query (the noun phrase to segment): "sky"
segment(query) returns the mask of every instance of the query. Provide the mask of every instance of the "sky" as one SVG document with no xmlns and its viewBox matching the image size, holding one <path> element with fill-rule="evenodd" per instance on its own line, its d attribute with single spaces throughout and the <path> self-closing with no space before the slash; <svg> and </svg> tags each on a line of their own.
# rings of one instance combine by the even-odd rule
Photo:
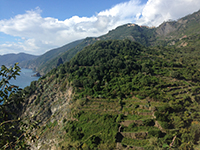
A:
<svg viewBox="0 0 200 150">
<path fill-rule="evenodd" d="M 114 29 L 118 26 L 129 23 L 132 23 L 140 25 L 154 26 L 156 27 L 165 21 L 171 20 L 175 20 L 197 11 L 200 9 L 200 0 L 0 0 L 0 56 L 9 53 L 18 53 L 22 52 L 35 55 L 41 55 L 51 49 L 59 47 L 74 41 L 88 37 L 97 37 L 107 33 L 110 30 Z"/>
</svg>

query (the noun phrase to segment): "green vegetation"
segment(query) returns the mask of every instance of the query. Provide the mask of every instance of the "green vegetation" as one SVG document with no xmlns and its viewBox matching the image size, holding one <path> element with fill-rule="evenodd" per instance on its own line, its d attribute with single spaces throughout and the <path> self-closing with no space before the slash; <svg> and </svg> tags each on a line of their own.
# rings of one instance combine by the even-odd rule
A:
<svg viewBox="0 0 200 150">
<path fill-rule="evenodd" d="M 174 137 L 176 137 L 173 143 L 173 148 L 185 149 L 189 148 L 193 148 L 198 144 L 199 126 L 199 90 L 200 73 L 197 67 L 187 60 L 187 57 L 192 57 L 196 52 L 195 50 L 189 55 L 185 48 L 159 47 L 145 47 L 129 40 L 109 40 L 97 42 L 85 48 L 74 57 L 71 61 L 64 64 L 53 70 L 40 79 L 39 82 L 32 83 L 30 87 L 24 89 L 30 94 L 32 90 L 39 94 L 35 100 L 34 105 L 46 108 L 47 96 L 42 89 L 51 91 L 51 87 L 39 89 L 40 85 L 46 86 L 48 84 L 54 86 L 60 83 L 60 89 L 63 93 L 68 90 L 70 85 L 74 88 L 74 95 L 70 106 L 71 109 L 67 116 L 72 119 L 66 119 L 58 130 L 63 130 L 67 133 L 61 137 L 59 145 L 62 149 L 70 148 L 95 149 L 93 148 L 106 149 L 104 148 L 113 149 L 117 146 L 116 142 L 120 143 L 123 148 L 127 146 L 131 147 L 148 149 L 155 148 L 160 149 L 167 144 L 170 148 Z M 178 55 L 182 55 L 181 60 L 175 59 Z"/>
<path fill-rule="evenodd" d="M 25 150 L 29 148 L 29 146 L 27 142 L 27 140 L 33 140 L 36 138 L 33 133 L 33 129 L 35 129 L 39 122 L 33 121 L 29 118 L 31 117 L 21 117 L 20 115 L 22 107 L 24 100 L 24 94 L 20 88 L 18 86 L 10 84 L 10 80 L 14 79 L 18 76 L 20 71 L 20 67 L 16 63 L 13 67 L 7 68 L 7 67 L 3 65 L 1 66 L 0 75 L 1 79 L 0 84 L 0 140 L 0 149 L 5 149 L 3 150 L 12 149 L 23 149 Z"/>
<path fill-rule="evenodd" d="M 25 142 L 25 136 L 23 135 L 25 131 L 23 128 L 20 128 L 20 124 L 21 124 L 25 125 L 21 118 L 18 118 L 17 112 L 21 112 L 20 111 L 21 104 L 23 100 L 22 94 L 18 86 L 13 85 L 9 83 L 11 79 L 15 79 L 19 75 L 20 69 L 17 65 L 16 63 L 13 67 L 8 68 L 3 65 L 1 66 L 0 75 L 1 79 L 0 84 L 0 140 L 0 149 L 27 149 L 27 145 Z"/>
<path fill-rule="evenodd" d="M 80 147 L 83 143 L 84 144 L 86 148 L 86 144 L 88 148 L 93 149 L 99 145 L 101 143 L 105 143 L 110 144 L 112 145 L 115 141 L 115 136 L 117 132 L 118 128 L 118 126 L 115 121 L 116 116 L 114 116 L 106 114 L 102 115 L 90 113 L 85 113 L 84 111 L 78 113 L 77 116 L 78 121 L 76 121 L 76 123 L 73 121 L 68 121 L 65 127 L 67 135 L 70 139 L 72 143 L 78 140 L 79 142 L 80 140 Z"/>
<path fill-rule="evenodd" d="M 18 135 L 22 134 L 22 130 L 20 130 L 17 126 L 19 123 L 20 119 L 16 118 L 14 118 L 14 113 L 16 110 L 15 106 L 19 106 L 20 102 L 22 99 L 21 97 L 20 99 L 20 94 L 15 94 L 19 89 L 18 87 L 13 85 L 9 84 L 9 81 L 13 78 L 15 79 L 18 74 L 19 76 L 20 69 L 17 65 L 16 63 L 14 67 L 7 68 L 4 66 L 1 67 L 0 74 L 1 78 L 0 87 L 0 104 L 1 102 L 0 109 L 0 148 L 3 149 L 19 148 L 20 146 L 22 149 L 23 143 L 23 139 L 19 141 L 17 135 Z"/>
</svg>

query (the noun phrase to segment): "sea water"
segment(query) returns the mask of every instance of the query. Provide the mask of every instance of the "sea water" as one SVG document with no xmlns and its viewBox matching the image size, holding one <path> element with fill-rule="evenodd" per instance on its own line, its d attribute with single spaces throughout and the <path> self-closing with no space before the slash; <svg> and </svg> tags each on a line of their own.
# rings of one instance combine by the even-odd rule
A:
<svg viewBox="0 0 200 150">
<path fill-rule="evenodd" d="M 28 69 L 26 69 L 22 68 L 20 74 L 20 76 L 17 76 L 15 81 L 15 79 L 13 79 L 9 82 L 14 85 L 19 86 L 19 88 L 23 88 L 22 89 L 27 86 L 29 86 L 32 81 L 35 81 L 39 79 L 39 77 L 34 76 L 32 76 L 36 73 L 32 71 L 34 70 Z"/>
<path fill-rule="evenodd" d="M 39 78 L 40 77 L 32 76 L 36 73 L 32 71 L 34 70 L 21 68 L 21 71 L 19 76 L 16 76 L 16 79 L 11 79 L 10 82 L 9 80 L 10 84 L 15 85 L 20 87 L 18 88 L 22 88 L 22 89 L 26 87 L 27 86 L 29 86 L 32 81 L 37 81 Z M 0 79 L 1 81 L 1 76 Z M 1 102 L 0 105 L 2 104 Z"/>
</svg>

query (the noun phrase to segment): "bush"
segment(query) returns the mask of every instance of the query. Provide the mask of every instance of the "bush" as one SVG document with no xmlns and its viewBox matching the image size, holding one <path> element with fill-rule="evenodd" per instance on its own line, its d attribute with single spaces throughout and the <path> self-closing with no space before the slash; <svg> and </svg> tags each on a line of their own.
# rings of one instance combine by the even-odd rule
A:
<svg viewBox="0 0 200 150">
<path fill-rule="evenodd" d="M 123 114 L 119 114 L 117 118 L 116 119 L 117 124 L 118 123 L 122 121 L 124 116 Z"/>
<path fill-rule="evenodd" d="M 169 122 L 161 122 L 161 126 L 165 129 L 169 129 L 170 127 L 171 126 L 167 123 Z"/>
<path fill-rule="evenodd" d="M 86 142 L 86 143 L 90 149 L 94 149 L 94 148 L 98 146 L 96 145 L 99 145 L 101 141 L 101 140 L 98 136 L 94 135 Z"/>
<path fill-rule="evenodd" d="M 77 87 L 81 87 L 82 86 L 81 82 L 77 79 L 75 79 L 72 84 L 73 86 Z"/>
<path fill-rule="evenodd" d="M 144 120 L 143 123 L 145 126 L 154 126 L 155 124 L 155 123 L 154 119 L 146 119 L 148 120 Z"/>
<path fill-rule="evenodd" d="M 146 96 L 136 95 L 136 97 L 140 99 L 144 99 L 145 97 Z"/>
<path fill-rule="evenodd" d="M 39 104 L 40 100 L 39 96 L 38 95 L 34 103 L 35 105 Z"/>
<path fill-rule="evenodd" d="M 148 133 L 150 136 L 160 138 L 158 137 L 163 137 L 165 135 L 158 129 L 152 129 L 148 131 Z"/>
</svg>

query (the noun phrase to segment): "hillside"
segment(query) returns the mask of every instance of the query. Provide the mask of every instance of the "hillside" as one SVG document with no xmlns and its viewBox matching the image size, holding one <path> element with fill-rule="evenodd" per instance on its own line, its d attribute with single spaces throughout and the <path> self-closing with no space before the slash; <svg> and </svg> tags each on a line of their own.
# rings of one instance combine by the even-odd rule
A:
<svg viewBox="0 0 200 150">
<path fill-rule="evenodd" d="M 10 54 L 0 55 L 0 66 L 2 65 L 9 66 L 15 64 L 16 62 L 20 63 L 24 63 L 22 62 L 32 60 L 37 58 L 39 56 L 36 56 L 28 54 L 22 53 L 18 53 L 20 54 Z"/>
<path fill-rule="evenodd" d="M 36 71 L 38 71 L 42 74 L 46 73 L 47 72 L 56 67 L 58 60 L 62 55 L 65 52 L 74 47 L 82 42 L 82 40 L 78 40 L 73 42 L 72 42 L 61 47 L 54 49 L 51 50 L 40 56 L 36 59 L 27 61 L 20 64 L 20 66 L 24 68 L 28 68 L 32 69 Z M 53 59 L 57 60 L 55 62 L 51 62 L 51 60 L 55 60 Z M 48 69 L 46 68 L 48 65 Z"/>
<path fill-rule="evenodd" d="M 194 36 L 192 41 L 189 37 L 186 39 L 193 47 L 188 46 L 176 48 L 168 47 L 146 47 L 129 40 L 112 40 L 100 41 L 86 47 L 68 62 L 51 71 L 40 79 L 38 82 L 32 82 L 31 86 L 24 89 L 24 92 L 28 93 L 26 102 L 24 105 L 24 116 L 32 115 L 34 120 L 41 120 L 35 133 L 38 137 L 36 142 L 32 144 L 32 148 L 39 149 L 46 149 L 50 148 L 55 149 L 132 149 L 161 149 L 168 146 L 173 142 L 173 148 L 182 149 L 190 149 L 199 148 L 200 122 L 199 117 L 200 113 L 199 104 L 200 73 L 196 64 L 199 64 L 199 38 Z"/>
</svg>

